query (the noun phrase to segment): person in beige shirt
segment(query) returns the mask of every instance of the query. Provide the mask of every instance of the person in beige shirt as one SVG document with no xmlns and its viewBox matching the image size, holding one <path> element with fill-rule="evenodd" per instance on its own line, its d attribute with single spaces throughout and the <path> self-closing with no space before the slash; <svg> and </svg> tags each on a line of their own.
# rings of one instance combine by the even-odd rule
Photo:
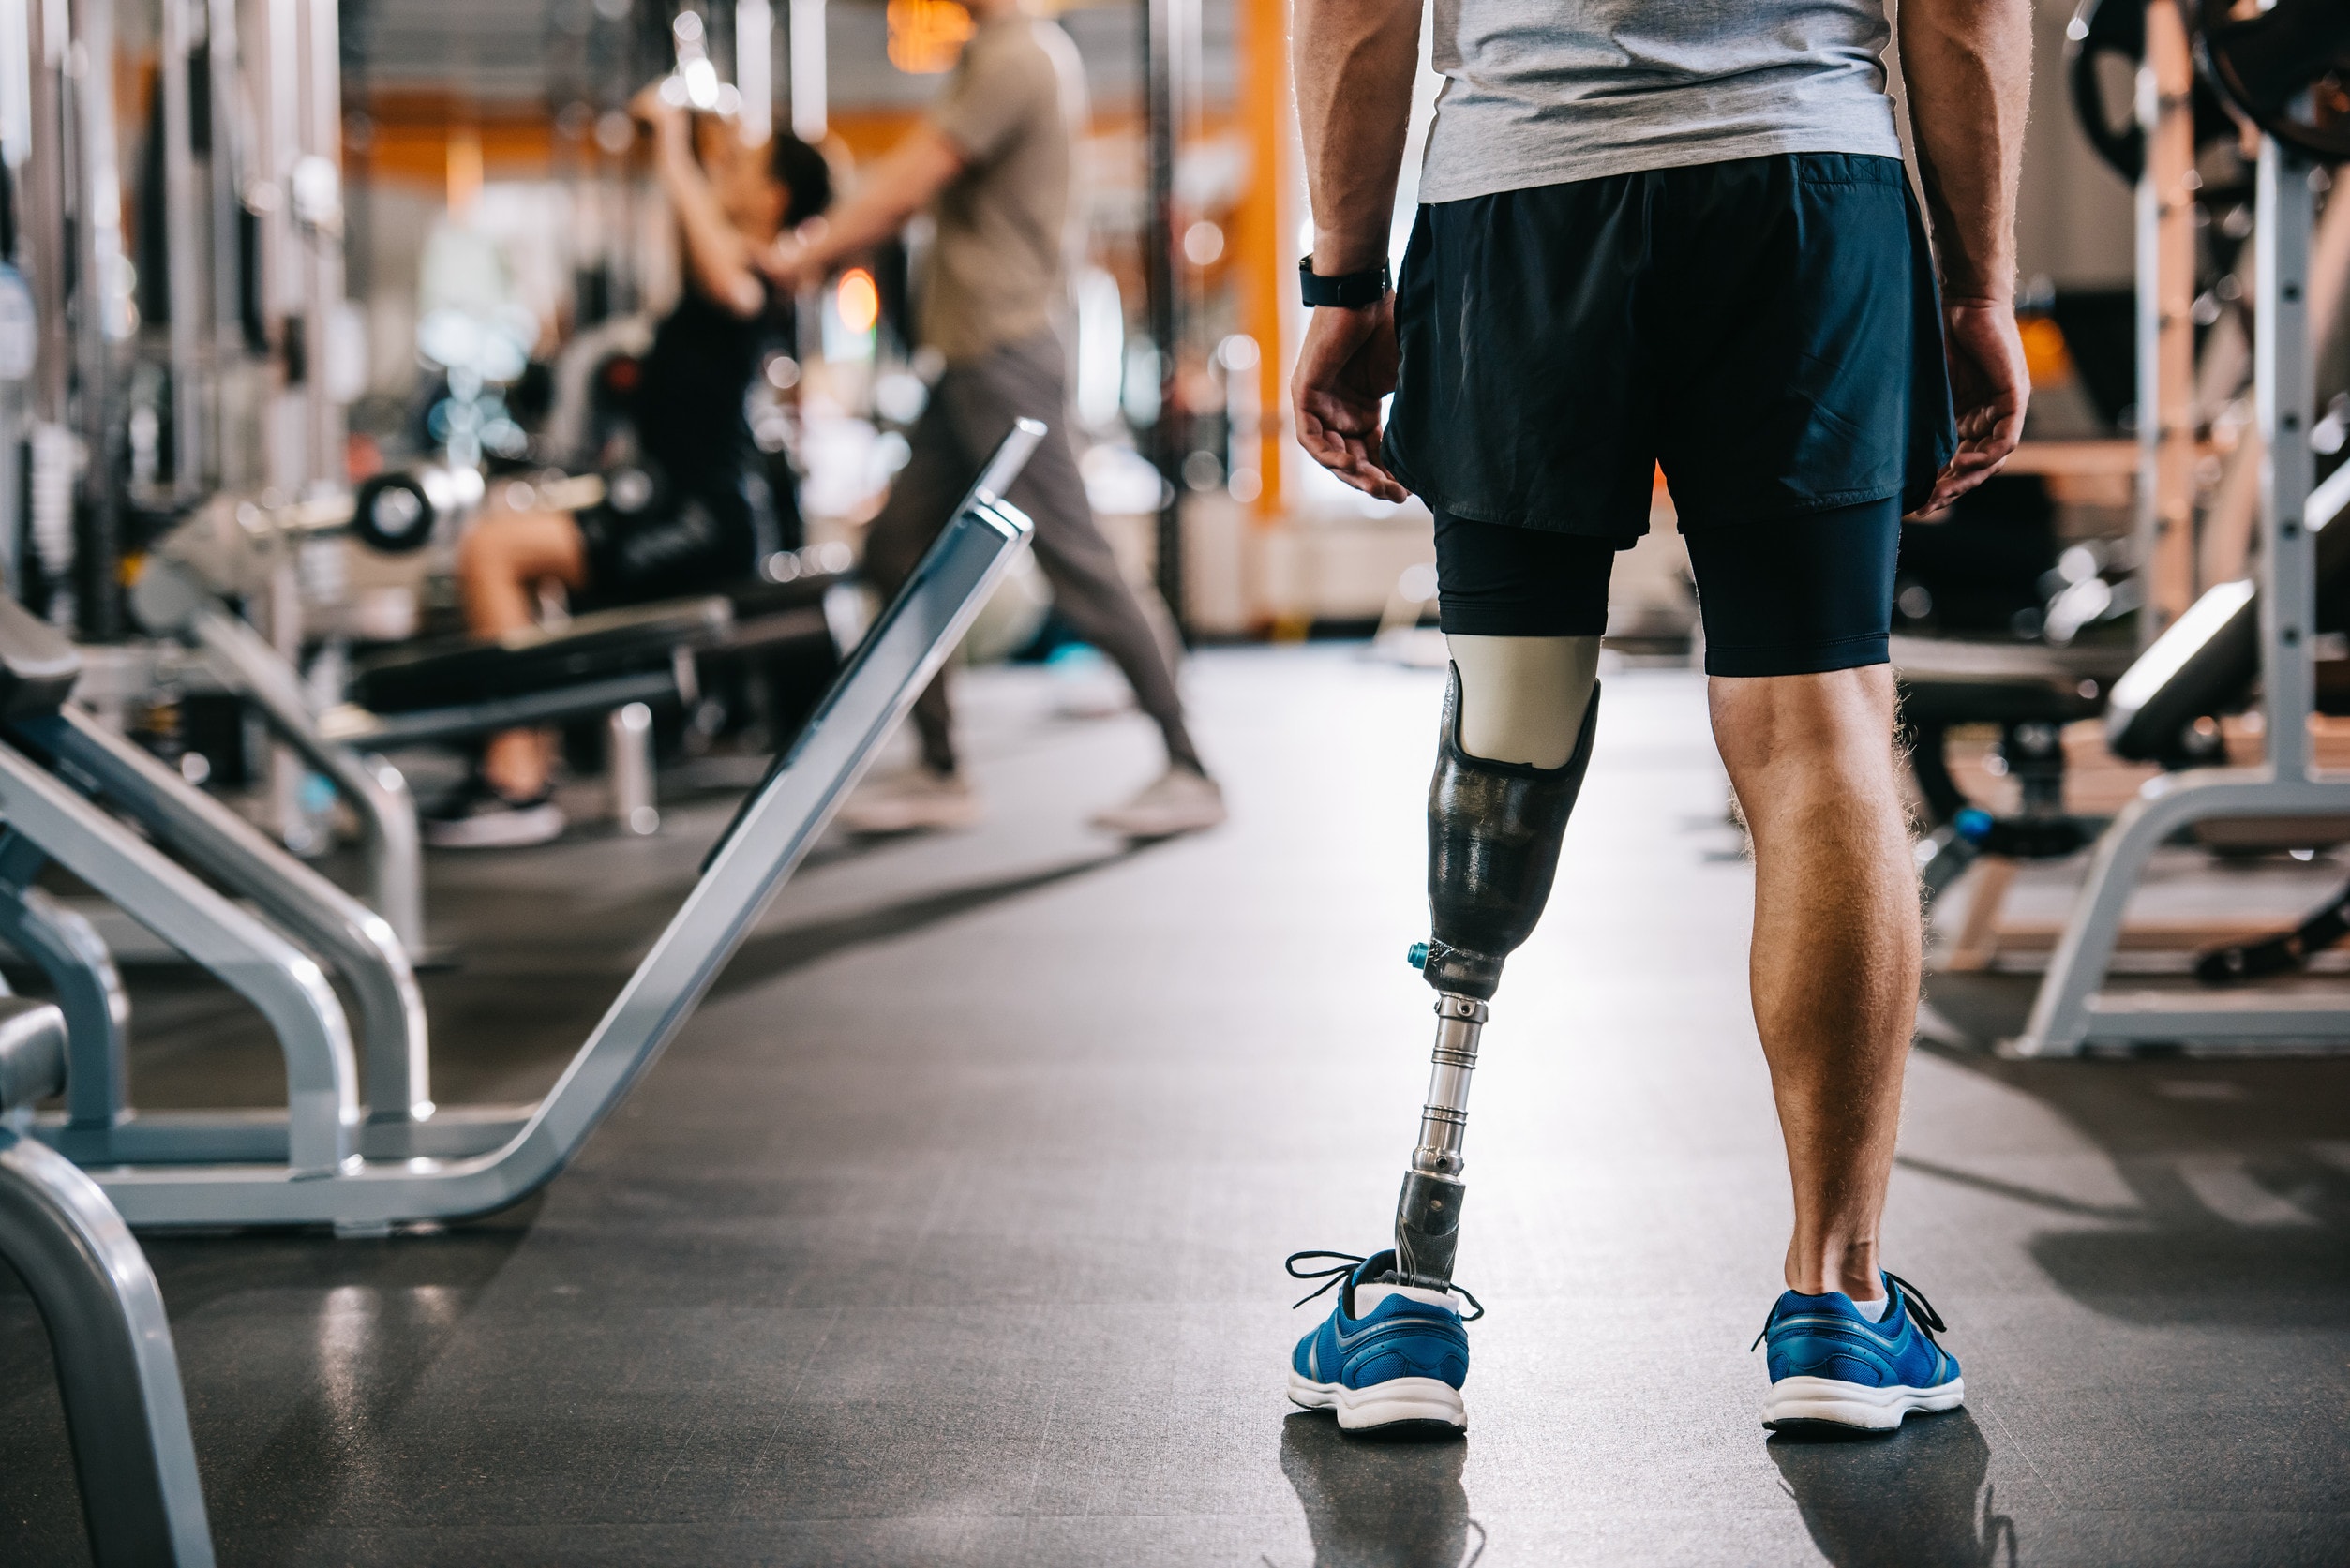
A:
<svg viewBox="0 0 2350 1568">
<path fill-rule="evenodd" d="M 1134 799 L 1096 815 L 1096 827 L 1140 839 L 1212 828 L 1225 816 L 1220 789 L 1206 774 L 1189 733 L 1171 663 L 1092 515 L 1066 427 L 1066 353 L 1052 323 L 1065 296 L 1074 128 L 1085 113 L 1081 67 L 1073 44 L 1055 23 L 1027 14 L 1017 0 L 965 0 L 976 28 L 937 100 L 915 129 L 868 172 L 857 194 L 777 245 L 770 267 L 780 283 L 812 287 L 847 258 L 894 234 L 914 213 L 928 208 L 936 230 L 917 334 L 944 362 L 911 439 L 912 455 L 867 537 L 864 570 L 884 592 L 896 591 L 1017 417 L 1041 420 L 1050 431 L 1005 498 L 1035 522 L 1034 547 L 1062 617 L 1117 665 L 1165 739 L 1167 769 Z M 944 673 L 916 704 L 922 764 L 869 786 L 844 805 L 841 821 L 854 830 L 881 832 L 968 826 L 980 806 L 956 761 Z"/>
</svg>

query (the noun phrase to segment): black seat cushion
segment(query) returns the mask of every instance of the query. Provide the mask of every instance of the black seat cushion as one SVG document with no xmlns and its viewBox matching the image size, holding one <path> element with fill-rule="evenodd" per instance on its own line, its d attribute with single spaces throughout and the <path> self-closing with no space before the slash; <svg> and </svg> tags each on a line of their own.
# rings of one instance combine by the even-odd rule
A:
<svg viewBox="0 0 2350 1568">
<path fill-rule="evenodd" d="M 726 598 L 716 595 L 601 611 L 576 617 L 560 628 L 531 628 L 500 639 L 462 637 L 426 640 L 371 657 L 355 671 L 352 696 L 360 705 L 381 713 L 403 712 L 534 694 L 590 680 L 668 667 L 678 651 L 696 651 L 722 643 L 733 624 L 733 611 Z"/>
<path fill-rule="evenodd" d="M 1902 714 L 1912 724 L 1961 724 L 1977 723 L 2045 722 L 2061 724 L 2094 716 L 2103 709 L 2110 683 L 2129 665 L 2132 650 L 2093 644 L 2058 648 L 2019 642 L 1894 636 L 1892 640 L 1892 661 L 1902 694 Z"/>
<path fill-rule="evenodd" d="M 724 589 L 738 621 L 821 605 L 828 590 L 846 579 L 846 574 L 814 573 L 783 583 L 753 578 Z"/>
<path fill-rule="evenodd" d="M 79 654 L 67 635 L 12 600 L 0 599 L 0 717 L 22 718 L 55 711 L 71 694 L 82 665 Z"/>
</svg>

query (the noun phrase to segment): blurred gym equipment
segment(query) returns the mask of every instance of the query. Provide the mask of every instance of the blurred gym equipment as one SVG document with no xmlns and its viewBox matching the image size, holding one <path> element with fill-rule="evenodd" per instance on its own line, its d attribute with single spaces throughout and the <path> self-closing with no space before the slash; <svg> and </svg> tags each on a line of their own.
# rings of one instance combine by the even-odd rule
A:
<svg viewBox="0 0 2350 1568">
<path fill-rule="evenodd" d="M 2325 521 L 2313 509 L 2313 381 L 2309 325 L 2314 162 L 2303 135 L 2288 142 L 2276 134 L 2279 75 L 2263 74 L 2261 90 L 2237 98 L 2242 81 L 2223 70 L 2219 84 L 2265 129 L 2257 177 L 2255 351 L 2258 421 L 2268 457 L 2260 511 L 2258 615 L 2265 761 L 2257 767 L 2203 769 L 2149 782 L 2099 839 L 2090 867 L 2014 1052 L 2030 1056 L 2071 1054 L 2091 1048 L 2190 1041 L 2204 1049 L 2341 1048 L 2350 1040 L 2350 998 L 2313 993 L 2111 992 L 2105 982 L 2128 903 L 2155 849 L 2180 830 L 2213 819 L 2325 819 L 2350 815 L 2350 779 L 2320 771 L 2313 764 L 2310 719 L 2317 709 L 2313 649 L 2317 624 L 2318 530 Z M 2219 39 L 2233 57 L 2276 73 L 2280 40 L 2291 40 L 2300 87 L 2315 91 L 2331 80 L 2337 53 L 2350 39 L 2350 13 L 2324 0 L 2299 0 Z M 2171 684 L 2166 677 L 2196 666 L 2182 654 L 2149 668 L 2142 695 L 2125 676 L 2116 701 L 2129 700 L 2122 731 Z M 2214 614 L 2216 634 L 2232 617 Z"/>
<path fill-rule="evenodd" d="M 130 857 L 93 853 L 89 845 L 124 830 L 54 779 L 0 744 L 0 813 L 43 849 L 77 855 L 72 866 L 112 897 L 138 896 L 142 919 L 164 920 L 158 902 L 205 907 L 230 934 L 224 939 L 179 923 L 164 933 L 270 1010 L 288 1057 L 290 1111 L 207 1124 L 178 1118 L 189 1140 L 216 1139 L 208 1152 L 181 1151 L 166 1164 L 105 1164 L 93 1174 L 134 1225 L 333 1224 L 343 1234 L 380 1234 L 395 1223 L 483 1213 L 514 1203 L 553 1177 L 672 1037 L 1027 542 L 1029 523 L 997 499 L 1044 432 L 1025 421 L 1004 442 L 933 550 L 863 640 L 799 739 L 777 758 L 706 861 L 704 874 L 549 1095 L 528 1112 L 438 1110 L 407 1116 L 398 1135 L 408 1153 L 373 1158 L 361 1127 L 352 1048 L 319 968 L 289 946 L 274 970 L 249 975 L 255 953 L 267 957 L 274 933 L 162 858 L 141 869 L 148 886 L 129 890 L 118 867 Z M 286 993 L 307 982 L 321 1003 L 315 1026 L 304 1031 Z M 43 687 L 40 703 L 61 702 L 72 679 L 69 668 Z M 255 1143 L 283 1137 L 283 1162 L 251 1157 Z M 243 1154 L 220 1152 L 227 1139 L 242 1139 Z"/>
<path fill-rule="evenodd" d="M 90 1177 L 43 1144 L 0 1123 L 0 1254 L 32 1296 L 48 1331 L 93 1560 L 98 1568 L 209 1568 L 215 1560 L 171 1330 L 152 1271 L 123 1220 Z M 0 1113 L 18 1112 L 58 1091 L 66 1071 L 63 1019 L 52 1005 L 0 995 Z"/>
</svg>

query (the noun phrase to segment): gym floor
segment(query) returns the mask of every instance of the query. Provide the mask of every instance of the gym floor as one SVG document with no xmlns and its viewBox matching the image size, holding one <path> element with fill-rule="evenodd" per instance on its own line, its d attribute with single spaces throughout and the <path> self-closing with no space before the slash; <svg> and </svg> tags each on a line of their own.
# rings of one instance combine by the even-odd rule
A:
<svg viewBox="0 0 2350 1568">
<path fill-rule="evenodd" d="M 2030 982 L 1994 976 L 1936 991 L 1947 1024 L 1914 1054 L 1888 1247 L 1946 1317 L 1970 1403 L 1876 1442 L 1772 1441 L 1756 1419 L 1765 1374 L 1747 1347 L 1775 1292 L 1788 1209 L 1781 1155 L 1744 988 L 1749 883 L 1691 674 L 1619 672 L 1549 919 L 1510 968 L 1477 1075 L 1461 1281 L 1483 1298 L 1465 1441 L 1361 1445 L 1282 1398 L 1284 1355 L 1327 1302 L 1292 1312 L 1286 1252 L 1380 1247 L 1425 1080 L 1430 996 L 1401 957 L 1425 926 L 1419 829 L 1439 679 L 1317 649 L 1205 653 L 1190 672 L 1204 745 L 1228 784 L 1235 821 L 1209 837 L 1123 852 L 1082 826 L 1154 766 L 1141 721 L 1067 717 L 1070 682 L 1029 669 L 967 680 L 965 722 L 991 818 L 965 836 L 818 849 L 669 1053 L 545 1195 L 489 1221 L 368 1243 L 304 1234 L 147 1237 L 172 1322 L 224 1564 L 950 1564 L 2116 1563 L 2343 1563 L 2350 1539 L 2350 1060 L 2003 1062 L 1960 1037 L 2020 1022 Z M 545 1089 L 685 888 L 730 800 L 675 804 L 663 835 L 432 863 L 432 916 L 464 963 L 427 977 L 441 1100 L 530 1098 Z M 39 1320 L 11 1281 L 0 1292 L 0 1556 L 18 1568 L 87 1561 Z M 162 972 L 134 976 L 140 1098 L 162 1105 L 266 1099 L 277 1066 L 254 1016 L 213 988 Z"/>
</svg>

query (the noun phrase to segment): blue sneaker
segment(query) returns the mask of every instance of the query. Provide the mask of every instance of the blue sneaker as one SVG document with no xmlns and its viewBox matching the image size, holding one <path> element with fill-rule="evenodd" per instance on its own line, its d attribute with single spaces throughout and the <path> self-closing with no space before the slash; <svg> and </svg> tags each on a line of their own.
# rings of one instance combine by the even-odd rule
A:
<svg viewBox="0 0 2350 1568">
<path fill-rule="evenodd" d="M 1286 1261 L 1293 1278 L 1329 1278 L 1326 1283 L 1295 1305 L 1301 1306 L 1337 1286 L 1340 1292 L 1331 1315 L 1295 1346 L 1287 1391 L 1292 1401 L 1309 1410 L 1333 1409 L 1340 1426 L 1346 1431 L 1404 1433 L 1419 1427 L 1431 1435 L 1465 1432 L 1466 1415 L 1460 1390 L 1468 1373 L 1469 1350 L 1463 1323 L 1484 1314 L 1481 1305 L 1459 1286 L 1444 1291 L 1402 1285 L 1389 1277 L 1397 1258 L 1391 1249 L 1366 1258 L 1333 1252 L 1300 1252 Z M 1339 1259 L 1336 1267 L 1299 1271 L 1295 1263 L 1308 1259 Z M 1474 1310 L 1465 1320 L 1454 1298 L 1467 1301 Z"/>
<path fill-rule="evenodd" d="M 1772 1380 L 1762 1423 L 1775 1431 L 1893 1431 L 1909 1411 L 1935 1412 L 1958 1408 L 1964 1396 L 1960 1366 L 1932 1337 L 1947 1326 L 1913 1285 L 1886 1272 L 1889 1303 L 1882 1321 L 1871 1322 L 1842 1292 L 1811 1296 L 1789 1291 L 1779 1296 L 1756 1343 L 1767 1342 L 1767 1366 Z"/>
</svg>

